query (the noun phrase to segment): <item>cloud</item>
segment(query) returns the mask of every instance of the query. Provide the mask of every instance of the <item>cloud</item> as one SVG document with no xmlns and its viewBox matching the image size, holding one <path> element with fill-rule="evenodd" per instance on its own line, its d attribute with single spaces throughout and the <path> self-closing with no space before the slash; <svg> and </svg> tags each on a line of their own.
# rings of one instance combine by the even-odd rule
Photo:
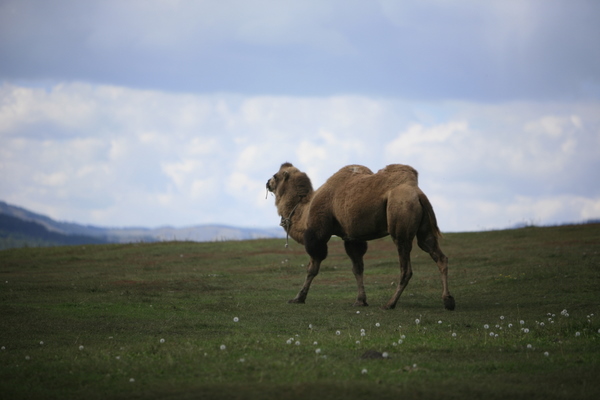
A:
<svg viewBox="0 0 600 400">
<path fill-rule="evenodd" d="M 79 81 L 161 91 L 196 93 L 238 93 L 248 96 L 266 95 L 323 96 L 354 94 L 365 96 L 387 96 L 435 101 L 453 99 L 472 101 L 546 100 L 551 99 L 561 101 L 574 98 L 598 98 L 600 94 L 600 24 L 600 4 L 595 1 L 566 2 L 553 0 L 496 1 L 476 2 L 468 0 L 449 3 L 440 0 L 350 2 L 338 0 L 325 2 L 315 1 L 159 1 L 127 2 L 110 0 L 81 2 L 63 1 L 9 0 L 0 3 L 0 80 L 35 84 Z"/>
<path fill-rule="evenodd" d="M 363 164 L 375 171 L 390 163 L 410 164 L 420 171 L 420 185 L 432 200 L 443 231 L 501 228 L 518 222 L 557 223 L 598 218 L 600 191 L 595 183 L 600 165 L 600 105 L 596 102 L 562 103 L 507 103 L 488 105 L 464 102 L 414 102 L 358 96 L 309 97 L 175 94 L 79 83 L 58 85 L 47 90 L 6 84 L 1 87 L 0 118 L 0 199 L 61 219 L 106 226 L 182 226 L 205 223 L 222 223 L 247 226 L 274 226 L 279 223 L 271 196 L 265 201 L 265 181 L 287 160 L 308 173 L 316 188 L 345 164 Z M 83 114 L 71 116 L 64 110 L 80 110 Z"/>
</svg>

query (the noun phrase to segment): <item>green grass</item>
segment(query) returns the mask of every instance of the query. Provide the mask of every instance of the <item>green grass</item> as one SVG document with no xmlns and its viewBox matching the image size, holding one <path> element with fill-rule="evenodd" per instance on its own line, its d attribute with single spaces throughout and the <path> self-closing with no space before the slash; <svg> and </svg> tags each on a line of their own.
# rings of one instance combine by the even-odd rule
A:
<svg viewBox="0 0 600 400">
<path fill-rule="evenodd" d="M 441 245 L 450 259 L 450 288 L 458 307 L 452 312 L 443 310 L 439 274 L 430 257 L 416 248 L 413 252 L 413 278 L 395 310 L 380 310 L 392 294 L 399 275 L 396 253 L 389 238 L 372 242 L 366 257 L 365 282 L 370 307 L 352 308 L 357 290 L 341 240 L 331 240 L 329 253 L 304 305 L 286 304 L 302 286 L 307 258 L 299 244 L 285 250 L 284 239 L 212 243 L 167 243 L 15 249 L 0 251 L 0 395 L 3 399 L 210 398 L 339 398 L 418 399 L 429 398 L 600 399 L 600 224 L 445 235 Z M 389 353 L 386 359 L 361 359 L 367 350 Z"/>
</svg>

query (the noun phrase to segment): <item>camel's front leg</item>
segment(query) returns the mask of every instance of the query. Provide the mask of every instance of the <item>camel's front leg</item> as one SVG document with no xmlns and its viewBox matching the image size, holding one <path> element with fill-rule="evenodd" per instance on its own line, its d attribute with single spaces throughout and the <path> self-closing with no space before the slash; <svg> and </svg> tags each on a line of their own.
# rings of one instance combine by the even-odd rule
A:
<svg viewBox="0 0 600 400">
<path fill-rule="evenodd" d="M 311 258 L 307 268 L 307 275 L 303 287 L 294 299 L 290 300 L 289 303 L 304 303 L 314 277 L 318 275 L 321 263 L 327 256 L 328 250 L 327 243 L 329 238 L 324 239 L 317 237 L 313 230 L 307 229 L 304 236 L 305 249 Z"/>
<path fill-rule="evenodd" d="M 303 286 L 294 299 L 288 301 L 288 303 L 297 303 L 304 304 L 311 284 L 314 277 L 318 275 L 321 261 L 316 260 L 311 258 L 307 268 L 307 275 Z"/>
</svg>

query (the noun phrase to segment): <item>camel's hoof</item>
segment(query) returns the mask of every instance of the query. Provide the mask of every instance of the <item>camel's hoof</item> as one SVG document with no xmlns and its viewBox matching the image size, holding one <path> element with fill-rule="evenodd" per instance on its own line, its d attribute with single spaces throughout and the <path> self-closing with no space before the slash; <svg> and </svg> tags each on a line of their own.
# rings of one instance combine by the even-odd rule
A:
<svg viewBox="0 0 600 400">
<path fill-rule="evenodd" d="M 305 304 L 305 301 L 303 300 L 297 299 L 293 299 L 288 301 L 289 304 Z"/>
<path fill-rule="evenodd" d="M 395 305 L 391 305 L 385 304 L 387 305 L 381 306 L 382 311 L 383 310 L 391 310 L 395 308 Z"/>
<path fill-rule="evenodd" d="M 368 306 L 368 303 L 365 301 L 359 301 L 357 300 L 354 304 L 353 302 L 353 307 L 364 307 Z"/>
<path fill-rule="evenodd" d="M 446 310 L 450 310 L 451 311 L 455 309 L 455 301 L 453 297 L 452 296 L 448 296 L 448 297 L 443 298 L 444 306 Z"/>
</svg>

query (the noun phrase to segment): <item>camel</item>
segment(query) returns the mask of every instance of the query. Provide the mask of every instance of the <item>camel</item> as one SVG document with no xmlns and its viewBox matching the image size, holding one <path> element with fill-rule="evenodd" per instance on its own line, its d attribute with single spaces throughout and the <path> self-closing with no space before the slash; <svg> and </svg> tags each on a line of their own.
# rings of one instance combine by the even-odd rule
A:
<svg viewBox="0 0 600 400">
<path fill-rule="evenodd" d="M 441 296 L 446 310 L 455 310 L 455 301 L 448 289 L 448 259 L 439 247 L 438 240 L 441 236 L 433 209 L 427 197 L 418 187 L 418 172 L 410 166 L 398 164 L 389 165 L 374 174 L 369 168 L 359 165 L 346 165 L 327 180 L 318 190 L 314 191 L 309 177 L 287 161 L 267 182 L 266 188 L 275 195 L 275 204 L 286 234 L 304 247 L 310 258 L 303 287 L 289 303 L 304 303 L 311 285 L 328 253 L 328 242 L 334 234 L 344 240 L 345 251 L 351 260 L 359 294 L 353 306 L 368 306 L 363 280 L 364 263 L 363 257 L 367 250 L 367 242 L 390 235 L 398 250 L 400 267 L 400 279 L 395 292 L 382 309 L 394 309 L 400 297 L 412 277 L 410 255 L 415 235 L 419 247 L 430 255 L 437 265 L 441 274 L 443 291 Z"/>
</svg>

